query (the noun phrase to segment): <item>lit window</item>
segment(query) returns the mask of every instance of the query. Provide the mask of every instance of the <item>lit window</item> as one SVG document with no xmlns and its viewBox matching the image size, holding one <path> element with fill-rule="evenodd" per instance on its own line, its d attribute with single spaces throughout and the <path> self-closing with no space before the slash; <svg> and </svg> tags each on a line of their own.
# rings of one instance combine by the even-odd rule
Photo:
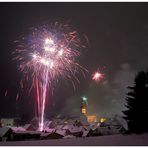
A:
<svg viewBox="0 0 148 148">
<path fill-rule="evenodd" d="M 86 114 L 86 109 L 84 108 L 82 108 L 82 113 Z"/>
<path fill-rule="evenodd" d="M 106 121 L 106 119 L 104 118 L 100 118 L 100 122 L 102 123 Z"/>
</svg>

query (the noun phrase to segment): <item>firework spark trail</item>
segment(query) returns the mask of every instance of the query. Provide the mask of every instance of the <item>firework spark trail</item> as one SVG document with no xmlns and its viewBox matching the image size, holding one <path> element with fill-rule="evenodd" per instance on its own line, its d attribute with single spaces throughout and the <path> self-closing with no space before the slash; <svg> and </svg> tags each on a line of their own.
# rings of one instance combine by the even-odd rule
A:
<svg viewBox="0 0 148 148">
<path fill-rule="evenodd" d="M 80 42 L 77 31 L 71 29 L 68 25 L 64 25 L 56 23 L 54 26 L 47 25 L 35 28 L 32 29 L 32 33 L 27 37 L 22 37 L 20 41 L 14 41 L 17 45 L 17 49 L 13 53 L 15 56 L 15 60 L 19 61 L 19 70 L 24 73 L 25 82 L 27 81 L 31 82 L 29 90 L 30 93 L 33 88 L 36 94 L 36 105 L 38 112 L 39 122 L 39 126 L 40 130 L 43 130 L 44 124 L 45 109 L 47 96 L 47 90 L 50 89 L 50 92 L 53 92 L 54 84 L 56 82 L 62 77 L 62 78 L 71 80 L 72 84 L 75 88 L 74 81 L 80 82 L 76 76 L 80 69 L 83 75 L 87 70 L 80 65 L 76 62 L 76 58 L 80 56 L 80 52 L 79 49 L 84 47 Z M 21 79 L 20 86 L 21 84 L 21 89 L 25 88 Z M 17 98 L 17 100 L 19 96 L 19 92 Z"/>
<path fill-rule="evenodd" d="M 36 88 L 36 93 L 37 101 L 37 105 L 38 113 L 40 113 L 40 98 L 39 100 L 40 96 L 39 93 L 40 95 L 39 90 L 38 80 L 36 78 L 36 86 L 35 84 Z"/>
<path fill-rule="evenodd" d="M 43 77 L 44 81 L 43 79 L 42 89 L 42 93 L 41 96 L 42 94 L 41 98 L 42 97 L 41 112 L 41 119 L 39 124 L 39 128 L 41 132 L 43 129 L 44 124 L 44 120 L 45 106 L 47 92 L 48 84 L 48 77 L 49 79 L 48 74 L 48 69 L 43 73 Z"/>
</svg>

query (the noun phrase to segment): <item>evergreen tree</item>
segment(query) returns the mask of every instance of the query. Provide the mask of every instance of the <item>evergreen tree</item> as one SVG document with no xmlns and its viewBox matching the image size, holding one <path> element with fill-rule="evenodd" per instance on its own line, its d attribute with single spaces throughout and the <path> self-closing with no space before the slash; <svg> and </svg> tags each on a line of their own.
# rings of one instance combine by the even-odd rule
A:
<svg viewBox="0 0 148 148">
<path fill-rule="evenodd" d="M 139 133 L 148 132 L 148 70 L 147 72 L 141 71 L 136 76 L 134 82 L 134 86 L 132 87 L 129 86 L 128 89 L 130 90 L 127 94 L 127 99 L 126 97 L 127 104 L 125 105 L 127 108 L 127 110 L 122 112 L 125 114 L 123 118 L 127 121 L 128 127 L 130 133 Z"/>
</svg>

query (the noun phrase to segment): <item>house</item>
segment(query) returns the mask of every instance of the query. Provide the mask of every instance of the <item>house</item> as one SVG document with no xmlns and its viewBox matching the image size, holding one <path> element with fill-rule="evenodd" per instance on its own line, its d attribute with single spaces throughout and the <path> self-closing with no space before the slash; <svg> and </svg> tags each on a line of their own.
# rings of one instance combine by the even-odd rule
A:
<svg viewBox="0 0 148 148">
<path fill-rule="evenodd" d="M 89 131 L 83 131 L 83 133 L 82 137 L 88 137 Z"/>
<path fill-rule="evenodd" d="M 126 130 L 123 125 L 122 122 L 118 121 L 120 120 L 116 118 L 118 117 L 113 117 L 115 118 L 108 119 L 107 121 L 100 124 L 100 130 L 103 131 L 103 134 L 106 134 L 104 133 L 109 134 L 114 134 L 125 133 Z"/>
<path fill-rule="evenodd" d="M 66 124 L 74 124 L 75 122 L 75 120 L 73 119 L 69 119 L 65 121 L 68 123 Z"/>
<path fill-rule="evenodd" d="M 0 123 L 1 127 L 6 126 L 18 126 L 20 123 L 20 118 L 14 117 L 16 118 L 2 118 L 0 119 Z"/>
<path fill-rule="evenodd" d="M 37 129 L 39 124 L 39 118 L 38 117 L 34 117 L 31 121 L 30 124 Z"/>
<path fill-rule="evenodd" d="M 11 140 L 12 136 L 12 129 L 9 127 L 1 127 L 0 130 L 0 137 L 2 141 L 7 141 Z"/>
<path fill-rule="evenodd" d="M 63 137 L 66 136 L 66 130 L 61 129 L 63 130 L 60 129 L 58 130 L 55 131 L 55 132 L 63 136 Z"/>
<path fill-rule="evenodd" d="M 31 139 L 39 140 L 40 138 L 41 132 L 31 131 L 30 133 L 29 131 L 30 136 L 30 140 Z"/>
<path fill-rule="evenodd" d="M 88 126 L 89 124 L 87 120 L 87 117 L 83 114 L 81 115 L 80 116 L 80 120 L 82 124 Z"/>
<path fill-rule="evenodd" d="M 36 132 L 22 131 L 15 131 L 17 132 L 13 132 L 13 140 L 16 141 L 31 140 L 29 139 L 36 140 L 34 139 L 38 140 L 40 139 L 41 132 L 40 134 L 40 132 Z"/>
<path fill-rule="evenodd" d="M 55 132 L 55 129 L 52 129 L 47 127 L 45 128 L 44 128 L 43 132 L 46 133 L 50 133 Z"/>
<path fill-rule="evenodd" d="M 15 123 L 14 118 L 2 118 L 1 121 L 0 121 L 2 126 L 14 126 L 14 121 Z"/>
<path fill-rule="evenodd" d="M 56 125 L 61 125 L 62 124 L 63 125 L 65 121 L 65 119 L 55 118 L 55 120 L 54 118 L 52 122 Z"/>
<path fill-rule="evenodd" d="M 54 128 L 57 130 L 63 129 L 64 125 L 58 125 Z"/>
<path fill-rule="evenodd" d="M 61 129 L 66 130 L 66 135 L 72 135 L 77 137 L 81 137 L 83 134 L 83 128 L 82 127 L 78 127 L 70 124 L 68 125 L 66 125 Z"/>
<path fill-rule="evenodd" d="M 30 136 L 28 132 L 26 131 L 16 131 L 14 132 L 13 133 L 13 140 L 15 141 L 19 141 L 28 140 Z"/>
<path fill-rule="evenodd" d="M 27 131 L 22 127 L 11 127 L 11 128 L 13 132 L 22 131 Z"/>
<path fill-rule="evenodd" d="M 56 126 L 55 122 L 51 121 L 45 121 L 44 124 L 44 126 L 50 128 L 54 128 Z"/>
<path fill-rule="evenodd" d="M 94 129 L 98 128 L 98 124 L 96 123 L 92 123 L 89 125 L 90 129 L 94 130 Z M 102 122 L 102 124 L 103 124 L 103 123 Z"/>
<path fill-rule="evenodd" d="M 84 125 L 81 123 L 81 121 L 76 120 L 74 123 L 74 125 L 79 127 Z"/>
<path fill-rule="evenodd" d="M 96 136 L 100 136 L 102 134 L 97 133 L 99 132 L 91 129 L 87 132 L 83 134 L 85 135 L 81 135 L 84 137 L 89 137 Z"/>
<path fill-rule="evenodd" d="M 41 139 L 59 139 L 65 137 L 59 133 L 53 132 L 51 133 L 42 133 L 41 135 Z"/>
</svg>

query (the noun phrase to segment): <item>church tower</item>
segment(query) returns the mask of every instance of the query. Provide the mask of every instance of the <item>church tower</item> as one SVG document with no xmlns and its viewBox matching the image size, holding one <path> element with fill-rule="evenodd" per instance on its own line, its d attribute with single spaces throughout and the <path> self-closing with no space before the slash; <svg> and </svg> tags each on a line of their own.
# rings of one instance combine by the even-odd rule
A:
<svg viewBox="0 0 148 148">
<path fill-rule="evenodd" d="M 84 95 L 82 98 L 81 107 L 81 113 L 85 115 L 87 115 L 87 99 Z"/>
</svg>

